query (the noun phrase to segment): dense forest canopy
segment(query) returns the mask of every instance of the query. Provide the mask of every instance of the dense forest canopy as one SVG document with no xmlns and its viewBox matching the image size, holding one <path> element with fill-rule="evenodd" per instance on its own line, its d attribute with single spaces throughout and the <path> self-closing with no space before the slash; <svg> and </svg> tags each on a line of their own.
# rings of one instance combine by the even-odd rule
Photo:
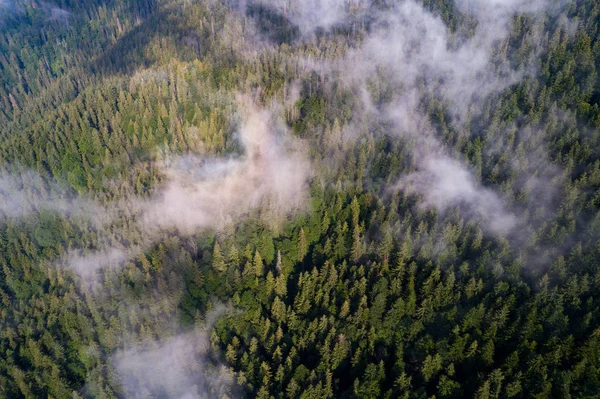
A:
<svg viewBox="0 0 600 399">
<path fill-rule="evenodd" d="M 600 75 L 600 4 L 595 0 L 239 0 L 0 0 L 0 398 L 600 398 Z"/>
</svg>

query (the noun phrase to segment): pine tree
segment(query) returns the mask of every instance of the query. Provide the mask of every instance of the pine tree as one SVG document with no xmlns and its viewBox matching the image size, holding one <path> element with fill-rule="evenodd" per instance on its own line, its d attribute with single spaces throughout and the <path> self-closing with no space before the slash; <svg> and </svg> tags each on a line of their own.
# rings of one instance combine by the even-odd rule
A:
<svg viewBox="0 0 600 399">
<path fill-rule="evenodd" d="M 218 272 L 221 273 L 227 270 L 227 266 L 224 259 L 220 246 L 218 242 L 215 242 L 213 250 L 212 263 L 213 268 Z"/>
<path fill-rule="evenodd" d="M 298 261 L 301 262 L 303 261 L 308 251 L 308 245 L 305 233 L 303 228 L 301 228 L 298 237 L 298 242 L 297 246 L 298 250 Z"/>
<path fill-rule="evenodd" d="M 264 270 L 264 266 L 262 258 L 259 252 L 256 249 L 254 256 L 253 264 L 252 265 L 255 277 L 259 277 L 263 276 Z"/>
</svg>

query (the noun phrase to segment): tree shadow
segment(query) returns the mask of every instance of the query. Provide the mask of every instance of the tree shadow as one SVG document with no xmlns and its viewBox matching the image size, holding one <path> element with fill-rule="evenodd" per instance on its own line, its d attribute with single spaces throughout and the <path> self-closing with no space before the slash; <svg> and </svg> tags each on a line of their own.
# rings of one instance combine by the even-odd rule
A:
<svg viewBox="0 0 600 399">
<path fill-rule="evenodd" d="M 280 45 L 284 43 L 289 44 L 299 38 L 300 34 L 299 28 L 295 25 L 284 15 L 273 7 L 264 4 L 256 3 L 249 3 L 246 8 L 246 15 L 255 20 L 256 25 L 261 33 L 271 41 Z"/>
<path fill-rule="evenodd" d="M 183 15 L 188 11 L 184 8 L 158 6 L 147 18 L 138 20 L 137 25 L 123 35 L 109 48 L 89 63 L 88 67 L 91 73 L 106 75 L 128 74 L 140 68 L 148 68 L 160 62 L 166 63 L 171 58 L 176 58 L 182 61 L 190 61 L 205 57 L 214 48 L 209 27 L 199 28 L 199 24 L 193 22 L 189 15 Z"/>
</svg>

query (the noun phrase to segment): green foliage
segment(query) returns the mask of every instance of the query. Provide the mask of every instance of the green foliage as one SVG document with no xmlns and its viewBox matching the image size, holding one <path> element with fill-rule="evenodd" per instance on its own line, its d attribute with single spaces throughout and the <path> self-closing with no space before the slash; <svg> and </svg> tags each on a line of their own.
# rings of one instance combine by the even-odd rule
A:
<svg viewBox="0 0 600 399">
<path fill-rule="evenodd" d="M 470 164 L 483 185 L 504 192 L 518 216 L 532 225 L 532 239 L 525 243 L 518 237 L 491 237 L 457 208 L 443 215 L 417 207 L 415 198 L 391 186 L 401 174 L 412 171 L 410 142 L 387 135 L 385 123 L 362 126 L 353 91 L 296 66 L 300 56 L 332 61 L 348 50 L 347 39 L 359 41 L 367 25 L 298 45 L 298 31 L 282 14 L 254 5 L 245 16 L 263 22 L 264 33 L 279 44 L 254 56 L 236 56 L 248 28 L 232 10 L 217 2 L 89 2 L 59 2 L 72 13 L 67 24 L 46 19 L 39 2 L 28 2 L 24 12 L 6 19 L 0 29 L 0 160 L 8 171 L 36 170 L 44 186 L 24 192 L 23 201 L 31 211 L 21 218 L 0 214 L 0 398 L 123 397 L 122 389 L 110 358 L 133 342 L 149 342 L 204 323 L 215 299 L 234 309 L 214 325 L 212 361 L 231 368 L 236 387 L 248 397 L 386 397 L 393 398 L 598 397 L 600 393 L 600 217 L 600 40 L 598 4 L 592 0 L 575 2 L 543 26 L 544 47 L 533 49 L 527 39 L 532 26 L 527 16 L 514 16 L 510 37 L 493 59 L 519 70 L 531 56 L 540 57 L 540 72 L 480 101 L 482 111 L 456 126 L 445 103 L 435 96 L 420 99 L 442 143 Z M 143 233 L 130 226 L 136 212 L 118 204 L 145 197 L 159 189 L 164 178 L 153 165 L 164 155 L 191 153 L 224 157 L 240 153 L 233 100 L 237 91 L 253 91 L 264 104 L 283 99 L 294 81 L 300 83 L 300 99 L 282 109 L 287 124 L 307 145 L 317 177 L 311 184 L 307 209 L 293 217 L 266 221 L 260 210 L 217 233 L 203 231 L 189 237 L 170 230 L 153 246 L 115 271 L 100 271 L 97 296 L 74 271 L 60 267 L 62 257 L 75 248 L 85 252 L 106 246 L 143 245 Z M 57 211 L 40 209 L 35 198 L 61 198 L 87 195 L 118 214 L 109 225 L 99 227 L 87 218 L 66 217 Z M 557 193 L 552 199 L 537 198 L 534 184 L 522 180 L 524 172 L 543 177 L 546 170 L 530 161 L 541 144 L 548 150 L 548 163 L 565 172 L 553 179 Z M 474 22 L 447 0 L 422 2 L 442 19 L 457 38 L 472 36 Z M 387 77 L 376 75 L 368 88 L 381 105 L 390 100 Z M 364 134 L 354 141 L 344 139 L 351 126 Z M 562 16 L 578 22 L 567 29 L 561 24 Z M 52 188 L 56 182 L 67 189 L 59 194 Z"/>
</svg>

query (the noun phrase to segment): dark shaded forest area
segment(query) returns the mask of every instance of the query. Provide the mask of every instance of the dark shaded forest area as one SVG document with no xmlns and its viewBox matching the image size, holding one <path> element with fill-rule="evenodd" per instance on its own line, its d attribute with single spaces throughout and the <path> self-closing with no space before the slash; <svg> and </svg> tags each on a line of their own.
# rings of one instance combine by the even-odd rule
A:
<svg viewBox="0 0 600 399">
<path fill-rule="evenodd" d="M 600 3 L 594 0 L 483 1 L 453 0 L 141 0 L 0 0 L 0 398 L 600 398 L 600 75 Z"/>
</svg>

